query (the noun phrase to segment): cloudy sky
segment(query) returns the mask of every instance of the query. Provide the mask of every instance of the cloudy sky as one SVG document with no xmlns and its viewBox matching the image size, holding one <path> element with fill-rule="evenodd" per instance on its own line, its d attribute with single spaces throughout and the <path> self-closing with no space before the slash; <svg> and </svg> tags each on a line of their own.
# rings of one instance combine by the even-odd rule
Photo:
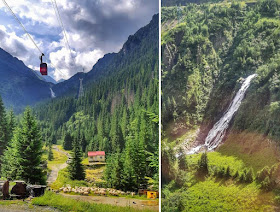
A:
<svg viewBox="0 0 280 212">
<path fill-rule="evenodd" d="M 86 72 L 91 70 L 92 66 L 105 54 L 111 52 L 118 52 L 129 35 L 133 34 L 144 25 L 148 24 L 154 14 L 158 12 L 158 0 L 60 0 L 56 0 L 60 15 L 67 33 L 67 37 L 71 50 L 68 49 L 66 43 L 62 30 L 57 19 L 53 5 L 51 0 L 6 0 L 6 1 L 31 35 L 39 47 L 45 54 L 55 68 L 49 68 L 50 75 L 56 80 L 67 79 L 84 68 Z M 35 70 L 39 70 L 39 57 L 40 53 L 11 14 L 11 13 L 0 0 L 0 47 L 21 60 L 29 67 Z"/>
</svg>

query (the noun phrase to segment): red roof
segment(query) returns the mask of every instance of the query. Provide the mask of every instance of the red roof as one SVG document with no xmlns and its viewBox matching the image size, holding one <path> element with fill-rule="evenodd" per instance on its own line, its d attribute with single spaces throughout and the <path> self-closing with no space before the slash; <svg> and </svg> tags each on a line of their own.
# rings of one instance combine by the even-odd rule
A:
<svg viewBox="0 0 280 212">
<path fill-rule="evenodd" d="M 91 151 L 87 153 L 89 154 L 88 155 L 89 157 L 94 156 L 105 156 L 105 151 L 94 151 L 96 152 Z"/>
</svg>

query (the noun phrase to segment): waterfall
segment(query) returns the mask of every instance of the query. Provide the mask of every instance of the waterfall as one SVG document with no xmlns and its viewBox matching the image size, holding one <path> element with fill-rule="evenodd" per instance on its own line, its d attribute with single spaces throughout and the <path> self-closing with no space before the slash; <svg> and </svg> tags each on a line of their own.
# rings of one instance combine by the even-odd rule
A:
<svg viewBox="0 0 280 212">
<path fill-rule="evenodd" d="M 50 88 L 51 94 L 51 98 L 55 98 L 56 96 L 52 89 L 53 88 Z"/>
<path fill-rule="evenodd" d="M 231 103 L 229 107 L 221 119 L 217 122 L 215 124 L 211 130 L 209 132 L 205 140 L 205 144 L 194 148 L 189 151 L 188 154 L 192 154 L 197 152 L 199 151 L 201 147 L 205 146 L 208 150 L 212 150 L 214 149 L 220 144 L 224 137 L 227 129 L 229 126 L 229 124 L 237 110 L 238 110 L 245 95 L 246 90 L 249 88 L 251 80 L 257 75 L 255 74 L 248 76 L 244 81 L 241 87 L 235 96 Z"/>
</svg>

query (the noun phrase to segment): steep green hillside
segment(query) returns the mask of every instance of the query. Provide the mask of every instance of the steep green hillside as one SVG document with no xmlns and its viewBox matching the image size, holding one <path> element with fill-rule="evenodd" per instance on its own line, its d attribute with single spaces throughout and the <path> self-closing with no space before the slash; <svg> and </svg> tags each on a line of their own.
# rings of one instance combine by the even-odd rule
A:
<svg viewBox="0 0 280 212">
<path fill-rule="evenodd" d="M 64 148 L 68 150 L 72 148 L 73 140 L 78 140 L 85 156 L 88 151 L 106 151 L 107 170 L 105 174 L 107 186 L 124 190 L 137 191 L 139 187 L 147 184 L 148 179 L 154 178 L 155 182 L 154 185 L 157 186 L 158 178 L 158 81 L 158 15 L 155 15 L 150 23 L 141 29 L 134 35 L 129 37 L 122 50 L 117 54 L 112 55 L 107 62 L 102 64 L 108 55 L 97 63 L 93 71 L 83 76 L 85 81 L 85 89 L 84 96 L 78 99 L 76 93 L 70 95 L 59 97 L 43 104 L 38 105 L 35 109 L 37 116 L 41 121 L 41 125 L 43 129 L 43 135 L 46 140 L 53 143 L 62 143 Z M 56 86 L 69 86 L 73 80 L 70 79 Z"/>
<path fill-rule="evenodd" d="M 156 45 L 158 42 L 157 38 L 158 38 L 157 32 L 154 30 L 158 28 L 158 17 L 159 16 L 155 15 L 152 20 L 150 24 L 140 29 L 133 35 L 129 36 L 127 41 L 124 44 L 121 50 L 117 53 L 111 53 L 107 54 L 102 58 L 95 64 L 90 72 L 83 74 L 84 73 L 79 73 L 75 75 L 68 80 L 53 86 L 53 91 L 59 96 L 71 93 L 76 95 L 79 87 L 79 78 L 83 77 L 84 78 L 83 82 L 85 87 L 89 86 L 93 83 L 106 78 L 115 73 L 121 72 L 125 69 L 136 64 L 140 64 L 150 59 L 150 54 L 159 54 L 156 52 L 158 49 Z"/>
<path fill-rule="evenodd" d="M 181 19 L 177 7 L 165 7 L 162 11 L 162 82 L 163 104 L 162 116 L 163 124 L 162 159 L 163 193 L 163 211 L 279 211 L 279 174 L 280 108 L 279 76 L 280 72 L 280 32 L 279 5 L 275 1 L 267 0 L 254 3 L 235 3 L 225 2 L 217 4 L 191 4 L 181 7 Z M 202 143 L 215 122 L 220 119 L 230 104 L 245 78 L 254 73 L 259 74 L 252 82 L 240 107 L 232 121 L 222 145 L 213 152 L 185 156 L 186 149 L 190 147 L 194 141 Z"/>
<path fill-rule="evenodd" d="M 50 86 L 53 84 L 49 83 L 38 77 L 34 71 L 25 66 L 23 62 L 14 57 L 7 52 L 0 48 L 0 93 L 6 106 L 13 109 L 18 112 L 26 105 L 32 105 L 39 101 L 46 99 L 51 98 Z"/>
<path fill-rule="evenodd" d="M 280 96 L 278 90 L 279 60 L 280 42 L 279 44 L 280 26 L 278 4 L 272 1 L 265 1 L 253 6 L 246 6 L 246 4 L 206 5 L 197 5 L 191 4 L 183 8 L 183 20 L 180 24 L 176 23 L 176 19 L 164 15 L 169 10 L 175 10 L 175 8 L 168 8 L 163 11 L 163 35 L 162 41 L 163 53 L 163 117 L 164 123 L 177 122 L 183 122 L 185 127 L 203 123 L 210 125 L 220 117 L 228 106 L 234 94 L 240 87 L 241 79 L 253 73 L 257 73 L 258 77 L 253 82 L 249 89 L 246 99 L 235 119 L 234 128 L 239 129 L 249 129 L 279 138 L 277 127 L 279 110 L 278 103 Z M 270 128 L 270 122 L 275 123 Z"/>
</svg>

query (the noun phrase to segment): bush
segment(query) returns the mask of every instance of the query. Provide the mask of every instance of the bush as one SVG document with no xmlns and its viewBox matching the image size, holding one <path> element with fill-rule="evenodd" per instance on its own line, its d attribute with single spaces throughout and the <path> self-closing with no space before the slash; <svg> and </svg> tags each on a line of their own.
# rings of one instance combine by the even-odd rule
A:
<svg viewBox="0 0 280 212">
<path fill-rule="evenodd" d="M 233 176 L 234 179 L 238 179 L 239 177 L 239 171 L 237 170 Z"/>
<path fill-rule="evenodd" d="M 249 183 L 253 182 L 254 179 L 252 167 L 251 169 L 250 167 L 249 171 L 246 171 L 245 178 L 245 182 Z"/>
<path fill-rule="evenodd" d="M 227 177 L 227 178 L 231 177 L 231 172 L 230 174 L 231 170 L 230 172 L 230 166 L 228 166 L 225 172 L 225 177 Z"/>
<path fill-rule="evenodd" d="M 198 161 L 198 168 L 199 170 L 208 174 L 209 169 L 208 168 L 208 160 L 207 153 L 205 152 L 203 153 L 202 153 L 201 157 Z"/>
<path fill-rule="evenodd" d="M 270 177 L 267 176 L 261 183 L 261 188 L 267 191 L 270 191 L 271 189 L 271 182 Z"/>
<path fill-rule="evenodd" d="M 246 175 L 243 171 L 240 175 L 239 180 L 240 182 L 244 182 L 246 178 Z"/>
<path fill-rule="evenodd" d="M 256 178 L 257 182 L 261 183 L 267 176 L 268 178 L 270 174 L 270 170 L 268 166 L 264 167 L 261 171 L 258 172 Z"/>
</svg>

